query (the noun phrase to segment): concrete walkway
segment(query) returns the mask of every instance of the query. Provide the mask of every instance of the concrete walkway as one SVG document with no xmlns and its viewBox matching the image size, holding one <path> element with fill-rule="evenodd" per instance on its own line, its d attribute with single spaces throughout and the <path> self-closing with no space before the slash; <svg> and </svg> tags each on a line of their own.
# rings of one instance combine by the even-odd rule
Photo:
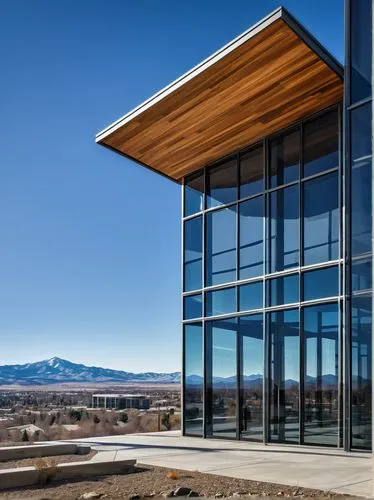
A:
<svg viewBox="0 0 374 500">
<path fill-rule="evenodd" d="M 88 444 L 99 453 L 92 459 L 113 461 L 133 458 L 144 464 L 210 473 L 231 477 L 306 487 L 366 497 L 371 496 L 372 456 L 368 453 L 348 453 L 334 449 L 295 446 L 265 445 L 239 441 L 217 440 L 182 437 L 179 431 L 156 433 L 133 434 L 76 440 Z"/>
</svg>

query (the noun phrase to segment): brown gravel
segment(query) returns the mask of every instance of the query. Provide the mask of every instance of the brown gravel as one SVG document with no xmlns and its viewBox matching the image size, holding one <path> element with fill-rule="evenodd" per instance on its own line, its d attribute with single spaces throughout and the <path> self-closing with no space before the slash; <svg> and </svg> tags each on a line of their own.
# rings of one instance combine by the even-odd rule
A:
<svg viewBox="0 0 374 500">
<path fill-rule="evenodd" d="M 225 477 L 209 474 L 185 471 L 177 471 L 178 479 L 174 480 L 167 477 L 169 469 L 140 465 L 133 469 L 134 473 L 121 475 L 92 478 L 82 480 L 68 481 L 8 491 L 0 493 L 0 500 L 7 500 L 23 499 L 32 500 L 77 500 L 83 493 L 95 492 L 104 500 L 112 500 L 127 499 L 135 494 L 142 498 L 160 498 L 164 492 L 172 490 L 179 486 L 189 487 L 203 496 L 214 498 L 215 494 L 219 493 L 226 497 L 231 496 L 250 496 L 256 499 L 257 495 L 270 498 L 290 497 L 307 499 L 328 498 L 341 499 L 346 497 L 342 495 L 298 487 L 294 487 Z M 355 497 L 348 497 L 352 500 Z"/>
<path fill-rule="evenodd" d="M 42 461 L 45 463 L 45 466 L 50 466 L 68 462 L 77 462 L 89 460 L 98 452 L 92 450 L 87 454 L 81 455 L 77 454 L 67 455 L 62 455 L 41 457 L 31 458 L 27 458 L 19 460 L 12 460 L 4 462 L 0 462 L 0 469 L 16 468 L 21 467 L 35 466 Z"/>
</svg>

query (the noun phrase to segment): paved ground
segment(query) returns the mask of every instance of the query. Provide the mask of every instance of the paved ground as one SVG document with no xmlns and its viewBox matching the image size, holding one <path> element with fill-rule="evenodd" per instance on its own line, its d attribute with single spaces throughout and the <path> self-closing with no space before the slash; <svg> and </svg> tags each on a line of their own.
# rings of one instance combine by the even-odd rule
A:
<svg viewBox="0 0 374 500">
<path fill-rule="evenodd" d="M 144 464 L 204 472 L 231 477 L 293 485 L 361 496 L 371 496 L 372 456 L 367 453 L 346 453 L 338 450 L 313 447 L 266 445 L 235 441 L 192 438 L 180 436 L 179 431 L 157 433 L 137 434 L 84 439 L 79 442 L 89 444 L 99 452 L 92 460 L 115 460 L 133 458 Z"/>
</svg>

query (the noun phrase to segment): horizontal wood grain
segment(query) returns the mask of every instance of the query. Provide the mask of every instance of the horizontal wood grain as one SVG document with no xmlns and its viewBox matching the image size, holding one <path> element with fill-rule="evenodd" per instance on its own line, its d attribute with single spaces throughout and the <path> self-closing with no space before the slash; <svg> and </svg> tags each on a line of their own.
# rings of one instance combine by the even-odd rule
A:
<svg viewBox="0 0 374 500">
<path fill-rule="evenodd" d="M 133 118 L 106 135 L 99 142 L 148 166 L 179 182 L 188 174 L 214 161 L 288 126 L 297 121 L 342 100 L 343 94 L 343 82 L 341 77 L 321 58 L 304 41 L 283 19 L 278 19 L 257 34 L 199 74 Z"/>
</svg>

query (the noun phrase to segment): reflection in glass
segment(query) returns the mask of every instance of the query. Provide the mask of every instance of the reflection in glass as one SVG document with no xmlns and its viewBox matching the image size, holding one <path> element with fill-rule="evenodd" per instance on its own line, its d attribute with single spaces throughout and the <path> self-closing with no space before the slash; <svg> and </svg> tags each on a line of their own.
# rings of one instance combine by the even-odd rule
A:
<svg viewBox="0 0 374 500">
<path fill-rule="evenodd" d="M 239 279 L 244 279 L 263 275 L 263 195 L 239 204 L 239 223 L 240 251 L 239 260 L 240 264 L 239 273 Z"/>
<path fill-rule="evenodd" d="M 371 440 L 372 436 L 371 425 L 372 412 L 371 403 L 371 379 L 372 367 L 371 363 L 372 357 L 371 345 L 372 319 L 372 297 L 370 296 L 352 297 L 352 425 L 352 447 L 366 449 L 371 449 Z"/>
<path fill-rule="evenodd" d="M 356 255 L 367 252 L 371 252 L 371 199 L 372 195 L 371 190 L 371 102 L 356 109 L 351 112 L 352 141 L 351 146 L 351 162 L 352 166 L 351 177 L 351 206 L 352 248 L 352 255 Z"/>
<path fill-rule="evenodd" d="M 236 348 L 237 336 L 237 319 L 231 319 L 211 321 L 206 323 L 207 333 L 207 357 L 206 361 L 207 381 L 207 418 L 206 423 L 207 431 L 207 435 L 230 438 L 236 438 L 236 410 L 237 388 L 237 352 Z"/>
<path fill-rule="evenodd" d="M 371 50 L 372 44 L 372 0 L 353 0 L 349 2 L 351 9 L 351 77 L 351 102 L 354 103 L 371 95 L 371 80 L 372 54 Z"/>
<path fill-rule="evenodd" d="M 338 113 L 337 108 L 321 116 L 307 123 L 304 128 L 304 177 L 316 174 L 322 171 L 338 167 L 339 163 L 339 154 Z"/>
<path fill-rule="evenodd" d="M 264 190 L 263 165 L 263 148 L 262 144 L 239 156 L 240 158 L 240 198 L 242 198 L 256 194 Z"/>
<path fill-rule="evenodd" d="M 219 284 L 236 280 L 236 207 L 233 207 L 207 213 L 206 218 L 206 276 L 207 286 Z"/>
<path fill-rule="evenodd" d="M 370 258 L 358 259 L 354 259 L 352 262 L 352 280 L 351 284 L 352 288 L 352 292 L 363 291 L 370 291 L 372 287 L 372 271 L 371 256 Z"/>
<path fill-rule="evenodd" d="M 236 287 L 232 287 L 209 292 L 206 293 L 206 316 L 212 316 L 231 313 L 236 312 L 237 307 L 236 302 Z"/>
<path fill-rule="evenodd" d="M 244 311 L 254 309 L 259 309 L 263 307 L 263 281 L 259 282 L 251 283 L 239 287 L 239 310 Z"/>
<path fill-rule="evenodd" d="M 280 271 L 292 267 L 297 266 L 299 262 L 299 190 L 298 186 L 292 186 L 287 188 L 275 191 L 270 194 L 270 272 Z"/>
<path fill-rule="evenodd" d="M 204 173 L 200 171 L 200 172 L 191 176 L 186 179 L 184 187 L 184 216 L 188 216 L 203 210 L 203 204 L 204 182 Z"/>
<path fill-rule="evenodd" d="M 197 323 L 184 326 L 184 371 L 185 375 L 184 384 L 184 406 L 185 410 L 184 417 L 184 421 L 185 433 L 199 436 L 203 436 L 203 367 L 202 358 L 203 354 L 202 331 L 202 323 Z"/>
<path fill-rule="evenodd" d="M 240 435 L 241 439 L 245 439 L 258 441 L 262 441 L 263 437 L 263 314 L 251 315 L 239 317 L 239 326 L 240 366 Z"/>
<path fill-rule="evenodd" d="M 269 288 L 269 292 L 268 305 L 273 306 L 285 304 L 290 304 L 294 303 L 299 302 L 299 276 L 300 275 L 296 274 L 275 278 L 268 281 Z"/>
<path fill-rule="evenodd" d="M 183 308 L 184 312 L 184 320 L 187 320 L 197 318 L 202 318 L 202 293 L 188 296 L 183 298 L 184 306 Z"/>
<path fill-rule="evenodd" d="M 339 405 L 338 390 L 339 348 L 339 314 L 338 303 L 319 305 L 304 308 L 304 356 L 305 362 L 304 385 L 304 443 L 309 444 L 338 446 L 338 413 Z"/>
<path fill-rule="evenodd" d="M 304 264 L 307 265 L 337 259 L 339 256 L 339 218 L 338 197 L 339 193 L 338 176 L 336 172 L 317 178 L 304 183 Z"/>
<path fill-rule="evenodd" d="M 184 291 L 190 291 L 202 288 L 202 216 L 197 217 L 184 222 Z"/>
<path fill-rule="evenodd" d="M 299 174 L 300 142 L 300 133 L 298 129 L 281 136 L 273 139 L 270 144 L 270 166 L 271 174 L 270 183 L 271 187 L 279 186 L 298 180 Z"/>
<path fill-rule="evenodd" d="M 270 395 L 270 442 L 282 442 L 299 443 L 299 385 L 300 380 L 299 367 L 299 310 L 293 309 L 270 313 L 270 379 L 269 383 Z"/>
<path fill-rule="evenodd" d="M 328 297 L 339 296 L 339 268 L 335 266 L 311 271 L 305 272 L 303 276 L 304 296 L 304 301 Z"/>
<path fill-rule="evenodd" d="M 233 158 L 226 160 L 218 165 L 207 168 L 207 208 L 218 207 L 216 206 L 224 205 L 237 200 L 238 196 L 237 181 L 237 160 L 235 156 Z"/>
</svg>

